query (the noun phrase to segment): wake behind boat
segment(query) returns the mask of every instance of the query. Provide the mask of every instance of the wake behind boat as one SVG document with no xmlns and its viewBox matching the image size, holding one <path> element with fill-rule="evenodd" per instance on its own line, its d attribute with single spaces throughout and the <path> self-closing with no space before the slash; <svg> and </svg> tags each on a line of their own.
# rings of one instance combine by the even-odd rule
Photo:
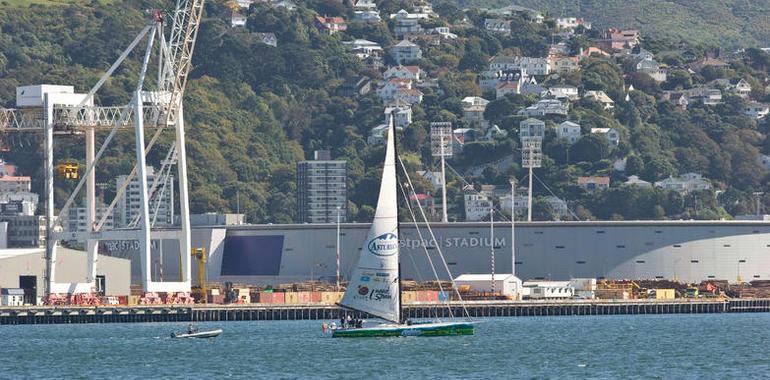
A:
<svg viewBox="0 0 770 380">
<path fill-rule="evenodd" d="M 473 322 L 451 322 L 409 323 L 405 320 L 401 300 L 401 281 L 400 252 L 396 163 L 396 130 L 392 114 L 389 120 L 389 130 L 385 158 L 377 206 L 374 219 L 360 253 L 357 265 L 354 267 L 349 284 L 339 304 L 346 309 L 359 311 L 384 320 L 390 323 L 364 327 L 359 323 L 348 323 L 343 319 L 341 326 L 332 325 L 329 329 L 332 337 L 372 337 L 472 335 L 474 330 Z M 323 329 L 327 331 L 325 323 Z"/>
</svg>

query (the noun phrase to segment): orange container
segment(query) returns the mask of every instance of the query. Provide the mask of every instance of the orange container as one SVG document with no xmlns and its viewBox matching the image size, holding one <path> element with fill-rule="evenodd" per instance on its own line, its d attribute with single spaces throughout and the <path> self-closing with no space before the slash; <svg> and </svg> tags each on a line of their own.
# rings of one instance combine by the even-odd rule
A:
<svg viewBox="0 0 770 380">
<path fill-rule="evenodd" d="M 417 291 L 416 293 L 417 301 L 420 302 L 437 302 L 438 300 L 438 291 L 429 291 L 423 290 L 421 291 Z"/>
<path fill-rule="evenodd" d="M 311 301 L 311 293 L 309 292 L 297 292 L 297 303 L 302 304 L 309 304 Z"/>
<path fill-rule="evenodd" d="M 310 302 L 314 303 L 318 303 L 322 302 L 322 292 L 311 292 L 310 295 Z"/>
<path fill-rule="evenodd" d="M 282 304 L 286 302 L 285 298 L 285 293 L 283 292 L 276 292 L 274 293 L 273 294 L 272 300 L 273 302 L 272 303 L 278 304 Z"/>
</svg>

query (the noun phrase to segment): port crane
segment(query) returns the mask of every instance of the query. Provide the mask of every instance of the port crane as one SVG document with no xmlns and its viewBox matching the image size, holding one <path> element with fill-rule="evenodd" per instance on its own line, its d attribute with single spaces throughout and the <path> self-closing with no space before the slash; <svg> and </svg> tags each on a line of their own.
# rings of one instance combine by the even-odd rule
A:
<svg viewBox="0 0 770 380">
<path fill-rule="evenodd" d="M 59 104 L 54 94 L 43 93 L 42 106 L 12 109 L 0 108 L 0 133 L 7 135 L 11 133 L 37 132 L 44 134 L 45 178 L 46 268 L 44 285 L 47 299 L 57 298 L 64 294 L 93 294 L 95 290 L 98 242 L 102 240 L 133 240 L 138 242 L 143 288 L 146 293 L 159 292 L 187 295 L 191 292 L 191 243 L 183 99 L 203 10 L 204 0 L 177 0 L 173 13 L 156 10 L 148 11 L 149 22 L 130 43 L 79 104 Z M 116 134 L 123 131 L 135 133 L 136 163 L 123 185 L 117 189 L 115 198 L 98 219 L 96 213 L 96 190 L 95 170 Z M 83 136 L 85 140 L 85 164 L 76 187 L 69 195 L 56 217 L 54 209 L 54 138 L 63 135 Z M 126 59 L 143 41 L 145 47 L 136 85 L 129 104 L 105 106 L 93 104 L 94 96 Z M 66 283 L 57 281 L 56 273 L 57 247 L 62 240 L 80 240 L 86 242 L 87 260 L 87 275 L 84 283 Z M 179 228 L 153 229 L 155 217 L 151 218 L 153 199 L 162 196 L 163 185 L 174 165 L 178 180 Z M 181 276 L 178 281 L 153 281 L 151 274 L 151 244 L 153 240 L 178 240 Z M 139 215 L 124 229 L 103 229 L 106 222 L 135 176 L 139 184 L 140 206 Z M 147 155 L 153 148 L 158 149 L 158 141 L 165 130 L 173 133 L 174 139 L 162 164 L 161 173 L 151 185 L 147 183 Z M 84 187 L 88 231 L 65 231 L 62 225 L 70 208 L 75 204 Z M 97 151 L 95 136 L 97 131 L 108 133 Z M 157 68 L 157 80 L 147 80 L 151 69 Z M 148 142 L 145 133 L 151 134 Z"/>
</svg>

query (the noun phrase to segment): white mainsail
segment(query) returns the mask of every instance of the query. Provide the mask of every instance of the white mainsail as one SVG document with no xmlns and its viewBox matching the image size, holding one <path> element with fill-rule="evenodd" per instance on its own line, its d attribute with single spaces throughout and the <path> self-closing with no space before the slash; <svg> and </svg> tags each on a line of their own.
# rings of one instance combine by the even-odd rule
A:
<svg viewBox="0 0 770 380">
<path fill-rule="evenodd" d="M 395 140 L 395 128 L 393 128 L 393 116 L 389 121 L 389 127 L 384 165 L 377 207 L 374 219 L 360 253 L 358 262 L 352 273 L 347 289 L 340 303 L 342 306 L 361 311 L 400 324 L 399 253 L 398 218 L 396 183 Z"/>
</svg>

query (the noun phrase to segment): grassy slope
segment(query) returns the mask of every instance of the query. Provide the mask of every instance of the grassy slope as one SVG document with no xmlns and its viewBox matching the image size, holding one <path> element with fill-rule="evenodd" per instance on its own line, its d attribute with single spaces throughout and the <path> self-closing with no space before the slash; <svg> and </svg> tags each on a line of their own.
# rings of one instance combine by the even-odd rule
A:
<svg viewBox="0 0 770 380">
<path fill-rule="evenodd" d="M 544 11 L 553 16 L 566 15 L 578 15 L 590 19 L 596 27 L 612 27 L 639 28 L 646 34 L 670 39 L 730 47 L 758 46 L 763 47 L 770 46 L 770 0 L 611 0 L 513 0 L 513 3 Z M 467 0 L 472 5 L 494 6 L 505 5 L 503 0 Z"/>
</svg>

